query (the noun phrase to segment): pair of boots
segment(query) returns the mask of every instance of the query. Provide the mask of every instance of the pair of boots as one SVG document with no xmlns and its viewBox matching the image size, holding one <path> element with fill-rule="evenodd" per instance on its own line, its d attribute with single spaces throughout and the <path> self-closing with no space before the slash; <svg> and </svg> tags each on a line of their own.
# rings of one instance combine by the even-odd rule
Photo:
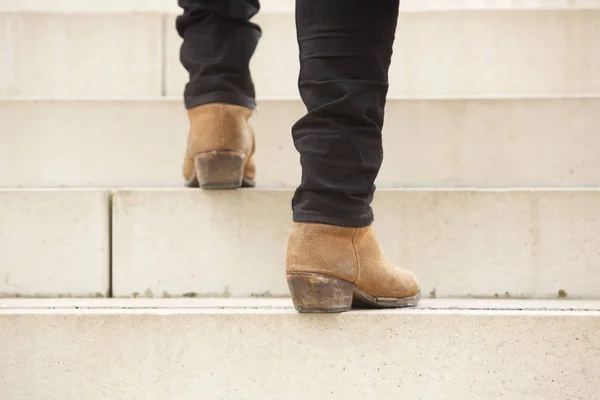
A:
<svg viewBox="0 0 600 400">
<path fill-rule="evenodd" d="M 293 225 L 288 245 L 286 265 L 286 275 L 294 305 L 299 312 L 340 312 L 350 310 L 352 306 L 372 308 L 403 307 L 417 305 L 420 295 L 419 286 L 413 274 L 408 271 L 392 266 L 382 252 L 372 226 L 353 228 L 315 223 L 297 223 Z M 184 178 L 188 186 L 209 189 L 229 189 L 254 186 L 256 173 L 254 156 L 255 148 L 254 132 L 248 122 L 253 110 L 241 106 L 218 103 L 213 103 L 189 109 L 190 128 L 183 170 Z"/>
</svg>

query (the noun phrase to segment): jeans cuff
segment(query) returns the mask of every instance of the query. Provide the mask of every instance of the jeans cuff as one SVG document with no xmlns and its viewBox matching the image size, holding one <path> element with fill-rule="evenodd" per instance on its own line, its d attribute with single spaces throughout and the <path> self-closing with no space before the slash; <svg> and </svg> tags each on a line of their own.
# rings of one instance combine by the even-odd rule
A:
<svg viewBox="0 0 600 400">
<path fill-rule="evenodd" d="M 360 216 L 354 216 L 350 215 L 341 217 L 337 217 L 327 216 L 317 213 L 302 211 L 293 211 L 293 221 L 296 222 L 318 223 L 353 228 L 360 228 L 368 226 L 372 224 L 374 220 L 373 213 L 371 209 L 367 214 Z"/>
<path fill-rule="evenodd" d="M 214 103 L 223 103 L 241 106 L 252 109 L 256 109 L 256 103 L 255 99 L 237 93 L 223 92 L 214 92 L 197 96 L 185 96 L 184 101 L 186 109 L 190 109 L 202 105 Z"/>
</svg>

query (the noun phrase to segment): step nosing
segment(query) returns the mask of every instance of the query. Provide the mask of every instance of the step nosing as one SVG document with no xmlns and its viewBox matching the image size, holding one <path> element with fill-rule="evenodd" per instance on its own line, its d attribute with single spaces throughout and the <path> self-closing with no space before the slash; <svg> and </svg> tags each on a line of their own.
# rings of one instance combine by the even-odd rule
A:
<svg viewBox="0 0 600 400">
<path fill-rule="evenodd" d="M 30 310 L 121 310 L 163 310 L 167 311 L 172 310 L 263 310 L 293 310 L 293 306 L 271 306 L 273 307 L 261 306 L 256 307 L 250 306 L 241 306 L 237 307 L 233 306 L 217 307 L 202 306 L 194 307 L 175 307 L 169 306 L 167 307 L 14 307 L 0 308 L 0 312 L 7 310 L 19 310 L 23 311 Z M 435 307 L 416 307 L 400 311 L 392 309 L 386 310 L 372 310 L 378 312 L 393 311 L 399 313 L 414 311 L 510 311 L 518 312 L 523 311 L 558 312 L 600 312 L 600 308 L 589 308 L 585 309 L 575 308 L 537 308 L 533 307 L 521 308 L 511 308 L 501 307 L 497 308 L 491 307 L 485 308 L 457 307 L 453 308 Z M 370 310 L 357 310 L 353 312 L 367 312 Z"/>
<path fill-rule="evenodd" d="M 4 312 L 20 312 L 24 313 L 33 312 L 83 312 L 87 311 L 100 312 L 129 312 L 133 311 L 148 312 L 192 312 L 215 311 L 219 312 L 254 311 L 292 311 L 294 306 L 288 305 L 185 305 L 180 306 L 172 305 L 142 305 L 138 306 L 102 305 L 95 306 L 91 305 L 70 305 L 26 306 L 13 305 L 4 307 L 0 305 L 0 315 Z M 492 305 L 486 306 L 421 306 L 399 309 L 381 309 L 377 310 L 357 309 L 352 310 L 351 313 L 358 314 L 409 314 L 423 312 L 441 312 L 446 313 L 461 312 L 518 313 L 522 312 L 557 313 L 600 313 L 600 301 L 597 307 L 582 307 L 566 306 L 562 307 L 542 306 L 504 306 L 500 305 L 496 307 Z"/>
<path fill-rule="evenodd" d="M 542 100 L 561 100 L 600 99 L 600 92 L 584 93 L 548 93 L 527 95 L 521 94 L 505 94 L 497 93 L 484 94 L 428 95 L 392 95 L 387 97 L 387 102 L 426 101 L 495 101 Z M 63 96 L 0 96 L 0 102 L 117 102 L 127 103 L 142 102 L 162 102 L 166 103 L 179 102 L 183 103 L 183 98 L 176 96 Z M 257 100 L 259 108 L 261 103 L 274 103 L 278 102 L 287 103 L 295 102 L 300 104 L 301 100 L 300 97 L 280 96 L 269 96 L 267 97 L 258 97 Z"/>
<path fill-rule="evenodd" d="M 95 14 L 134 15 L 159 15 L 176 16 L 181 12 L 179 7 L 170 2 L 152 3 L 142 6 L 137 2 L 123 2 L 119 4 L 110 2 L 92 5 L 84 3 L 77 6 L 65 1 L 53 2 L 50 7 L 46 1 L 34 1 L 24 6 L 20 4 L 18 0 L 7 1 L 0 8 L 0 13 L 7 14 L 22 14 L 26 15 L 41 13 L 57 14 L 66 12 L 78 15 Z M 558 3 L 550 4 L 532 4 L 525 2 L 521 4 L 497 2 L 493 5 L 476 0 L 472 0 L 454 5 L 424 2 L 408 3 L 404 1 L 400 3 L 399 11 L 401 14 L 428 13 L 482 12 L 496 13 L 501 12 L 538 12 L 549 11 L 560 12 L 594 10 L 600 9 L 599 5 L 582 2 L 577 2 L 564 0 Z M 294 6 L 292 1 L 275 0 L 270 2 L 263 0 L 261 10 L 261 14 L 288 16 L 294 14 Z"/>
</svg>

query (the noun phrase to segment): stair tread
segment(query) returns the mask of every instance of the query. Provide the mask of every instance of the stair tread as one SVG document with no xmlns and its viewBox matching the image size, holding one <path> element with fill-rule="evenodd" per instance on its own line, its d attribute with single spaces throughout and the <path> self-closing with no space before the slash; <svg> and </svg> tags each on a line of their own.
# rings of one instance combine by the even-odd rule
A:
<svg viewBox="0 0 600 400">
<path fill-rule="evenodd" d="M 334 315 L 298 314 L 291 310 L 289 300 L 273 299 L 234 300 L 221 299 L 212 304 L 204 299 L 168 300 L 153 302 L 164 307 L 124 309 L 123 304 L 151 304 L 135 300 L 96 300 L 87 304 L 115 304 L 113 308 L 58 309 L 40 308 L 0 309 L 0 391 L 5 399 L 82 398 L 90 400 L 117 399 L 292 399 L 296 400 L 333 399 L 379 399 L 468 400 L 506 398 L 541 400 L 596 399 L 600 380 L 600 346 L 598 301 L 580 305 L 593 311 L 569 311 L 572 301 L 554 302 L 508 301 L 524 310 L 502 310 L 505 301 L 455 300 L 424 300 L 421 308 L 390 311 L 355 311 Z M 219 310 L 214 304 L 239 304 Z M 34 304 L 29 300 L 14 300 L 14 304 Z M 205 304 L 212 308 L 192 308 L 191 304 Z M 543 306 L 553 307 L 558 304 L 558 310 L 544 311 Z M 50 300 L 46 304 L 57 304 L 64 300 Z M 534 303 L 539 311 L 527 310 Z M 448 309 L 453 304 L 466 309 Z"/>
<path fill-rule="evenodd" d="M 208 298 L 204 299 L 4 299 L 0 300 L 0 313 L 36 313 L 45 312 L 108 313 L 209 313 L 252 313 L 293 312 L 292 299 L 270 299 L 242 298 L 231 299 Z M 418 307 L 401 309 L 367 310 L 354 310 L 353 313 L 395 314 L 400 313 L 417 314 L 444 313 L 526 313 L 534 312 L 549 313 L 586 313 L 600 316 L 600 301 L 588 300 L 530 300 L 508 299 L 423 299 Z"/>
</svg>

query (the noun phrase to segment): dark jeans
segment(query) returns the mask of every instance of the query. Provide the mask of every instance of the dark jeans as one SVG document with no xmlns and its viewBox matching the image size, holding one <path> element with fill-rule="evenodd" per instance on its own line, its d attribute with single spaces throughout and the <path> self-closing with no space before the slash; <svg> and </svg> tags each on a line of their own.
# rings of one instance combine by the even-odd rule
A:
<svg viewBox="0 0 600 400">
<path fill-rule="evenodd" d="M 294 143 L 301 156 L 302 180 L 293 200 L 293 216 L 295 222 L 314 222 L 353 227 L 364 227 L 374 220 L 370 205 L 375 188 L 374 183 L 383 158 L 381 133 L 388 85 L 388 73 L 397 21 L 399 0 L 296 0 L 296 19 L 301 68 L 299 79 L 299 91 L 308 113 L 292 127 Z M 185 103 L 188 108 L 212 102 L 225 102 L 253 108 L 255 95 L 248 65 L 261 34 L 260 28 L 248 20 L 259 11 L 258 0 L 178 0 L 185 13 L 177 21 L 177 28 L 184 41 L 181 50 L 181 61 L 191 75 L 185 90 Z"/>
</svg>

